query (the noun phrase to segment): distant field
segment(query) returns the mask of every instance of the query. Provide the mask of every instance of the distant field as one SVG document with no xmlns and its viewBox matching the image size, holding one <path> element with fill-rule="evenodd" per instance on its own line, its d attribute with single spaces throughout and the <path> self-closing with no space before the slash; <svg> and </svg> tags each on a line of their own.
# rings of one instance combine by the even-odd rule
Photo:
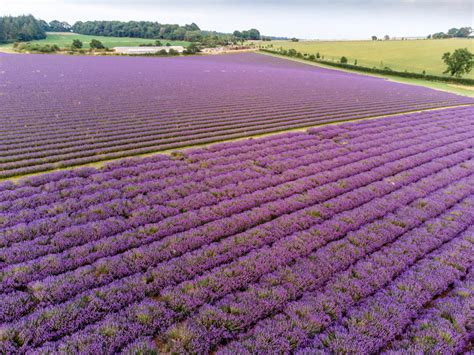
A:
<svg viewBox="0 0 474 355">
<path fill-rule="evenodd" d="M 419 73 L 426 69 L 426 74 L 441 75 L 445 69 L 445 66 L 441 59 L 444 52 L 453 51 L 457 48 L 468 48 L 474 52 L 474 39 L 451 39 L 449 40 L 409 40 L 403 41 L 399 40 L 389 41 L 303 41 L 299 42 L 281 41 L 274 41 L 270 43 L 276 48 L 282 47 L 286 49 L 293 48 L 303 53 L 314 54 L 318 52 L 327 59 L 339 60 L 341 56 L 346 56 L 351 64 L 357 59 L 359 65 L 371 67 L 389 67 L 394 70 L 399 70 Z M 474 78 L 474 72 L 472 72 L 465 78 Z"/>
<path fill-rule="evenodd" d="M 144 43 L 154 43 L 154 39 L 133 38 L 125 37 L 116 37 L 94 36 L 84 35 L 65 32 L 67 33 L 48 33 L 46 39 L 37 41 L 33 41 L 30 43 L 56 44 L 60 47 L 65 47 L 70 45 L 74 39 L 78 39 L 82 41 L 85 48 L 89 48 L 89 44 L 92 39 L 99 39 L 105 46 L 110 48 L 120 46 L 137 46 Z M 180 45 L 187 46 L 190 42 L 182 41 L 175 41 L 161 40 L 163 44 L 169 43 L 172 45 Z M 5 45 L 0 45 L 0 48 L 11 48 L 13 44 L 7 44 Z"/>
</svg>

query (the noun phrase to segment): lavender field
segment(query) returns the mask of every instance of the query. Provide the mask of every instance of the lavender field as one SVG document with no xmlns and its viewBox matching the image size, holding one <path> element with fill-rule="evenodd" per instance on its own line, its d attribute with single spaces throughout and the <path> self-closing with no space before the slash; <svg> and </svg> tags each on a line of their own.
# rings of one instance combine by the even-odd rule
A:
<svg viewBox="0 0 474 355">
<path fill-rule="evenodd" d="M 317 127 L 303 132 L 290 132 L 145 157 L 117 160 L 98 170 L 86 167 L 37 175 L 18 182 L 0 182 L 0 353 L 78 353 L 82 354 L 163 352 L 233 354 L 254 353 L 397 353 L 406 351 L 448 354 L 469 351 L 473 333 L 474 269 L 474 105 Z M 116 58 L 117 66 L 108 66 L 110 58 L 21 57 L 27 69 L 20 79 L 11 72 L 11 57 L 0 57 L 8 90 L 0 98 L 14 103 L 2 114 L 3 175 L 45 170 L 56 164 L 63 166 L 115 156 L 278 129 L 310 125 L 322 122 L 466 103 L 465 98 L 376 79 L 303 66 L 268 57 L 244 55 L 183 59 L 139 59 L 132 67 L 130 58 Z M 184 107 L 175 101 L 178 94 L 186 98 Z M 103 63 L 97 68 L 87 66 L 93 59 Z"/>
<path fill-rule="evenodd" d="M 253 53 L 220 56 L 200 56 L 185 58 L 147 58 L 34 55 L 23 56 L 0 54 L 0 178 L 18 176 L 118 158 L 284 130 L 330 122 L 472 103 L 472 99 L 415 86 L 390 82 L 377 78 L 324 69 Z"/>
</svg>

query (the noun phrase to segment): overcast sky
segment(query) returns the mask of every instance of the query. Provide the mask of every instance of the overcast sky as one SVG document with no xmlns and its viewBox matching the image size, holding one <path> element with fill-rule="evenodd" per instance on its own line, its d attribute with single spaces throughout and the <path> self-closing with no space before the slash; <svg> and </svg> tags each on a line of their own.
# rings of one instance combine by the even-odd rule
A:
<svg viewBox="0 0 474 355">
<path fill-rule="evenodd" d="M 313 39 L 364 39 L 373 35 L 382 36 L 386 34 L 392 36 L 424 36 L 430 33 L 444 31 L 452 27 L 474 26 L 474 0 L 338 0 L 190 0 L 0 0 L 0 15 L 32 14 L 37 17 L 49 21 L 56 19 L 73 23 L 78 20 L 149 20 L 164 23 L 175 23 L 182 24 L 195 22 L 203 29 L 231 32 L 236 29 L 258 28 L 265 35 L 283 36 Z"/>
</svg>

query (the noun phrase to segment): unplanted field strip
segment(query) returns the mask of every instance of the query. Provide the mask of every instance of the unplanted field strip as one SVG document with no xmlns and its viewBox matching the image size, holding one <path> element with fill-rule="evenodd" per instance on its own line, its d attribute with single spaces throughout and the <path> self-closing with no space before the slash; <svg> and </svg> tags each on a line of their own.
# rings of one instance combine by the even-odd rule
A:
<svg viewBox="0 0 474 355">
<path fill-rule="evenodd" d="M 352 122 L 367 120 L 372 120 L 386 117 L 390 117 L 404 114 L 435 111 L 441 111 L 459 107 L 467 107 L 474 106 L 474 104 L 461 104 L 459 105 L 448 106 L 428 109 L 406 111 L 385 115 L 373 116 L 369 116 L 361 118 L 342 120 L 330 122 L 325 122 L 308 126 L 295 127 L 291 129 L 275 130 L 271 132 L 226 139 L 220 139 L 198 144 L 184 145 L 180 147 L 170 149 L 156 150 L 146 153 L 130 154 L 118 158 L 106 159 L 101 159 L 83 164 L 72 165 L 67 167 L 59 167 L 38 172 L 11 176 L 9 177 L 0 177 L 0 181 L 10 181 L 16 183 L 21 179 L 25 178 L 58 171 L 77 169 L 84 167 L 91 167 L 99 169 L 108 163 L 124 159 L 135 157 L 145 157 L 160 154 L 170 155 L 177 151 L 196 148 L 202 148 L 221 143 L 240 141 L 242 140 L 266 137 L 283 133 L 296 132 L 305 131 L 312 128 L 330 125 L 335 125 Z"/>
</svg>

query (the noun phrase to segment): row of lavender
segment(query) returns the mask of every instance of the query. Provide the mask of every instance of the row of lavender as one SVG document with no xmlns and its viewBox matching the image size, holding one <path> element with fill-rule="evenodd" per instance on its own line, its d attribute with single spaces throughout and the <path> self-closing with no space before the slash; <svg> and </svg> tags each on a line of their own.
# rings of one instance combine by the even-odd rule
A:
<svg viewBox="0 0 474 355">
<path fill-rule="evenodd" d="M 101 170 L 85 169 L 48 174 L 21 181 L 18 185 L 7 183 L 0 184 L 0 352 L 79 352 L 83 353 L 130 352 L 153 345 L 163 351 L 280 352 L 325 350 L 345 351 L 349 345 L 368 351 L 408 348 L 432 349 L 436 344 L 420 341 L 412 334 L 426 329 L 417 325 L 425 318 L 432 322 L 441 322 L 437 314 L 424 309 L 439 294 L 445 292 L 468 310 L 473 294 L 449 294 L 450 285 L 457 282 L 463 290 L 468 287 L 474 258 L 473 220 L 474 216 L 474 108 L 464 107 L 319 128 L 306 133 L 292 133 L 180 152 L 173 155 L 118 161 Z M 456 327 L 452 327 L 442 349 L 462 349 L 467 341 L 469 318 L 456 311 Z M 377 305 L 390 301 L 396 308 L 387 313 Z M 400 342 L 390 342 L 402 333 Z"/>
<path fill-rule="evenodd" d="M 107 58 L 0 55 L 0 71 L 3 75 L 0 90 L 0 132 L 2 139 L 0 146 L 0 178 L 44 171 L 186 146 L 207 143 L 294 128 L 311 126 L 315 124 L 424 109 L 473 103 L 472 99 L 419 87 L 393 83 L 380 79 L 318 68 L 262 55 L 248 53 L 228 56 L 161 59 L 157 58 Z"/>
</svg>

